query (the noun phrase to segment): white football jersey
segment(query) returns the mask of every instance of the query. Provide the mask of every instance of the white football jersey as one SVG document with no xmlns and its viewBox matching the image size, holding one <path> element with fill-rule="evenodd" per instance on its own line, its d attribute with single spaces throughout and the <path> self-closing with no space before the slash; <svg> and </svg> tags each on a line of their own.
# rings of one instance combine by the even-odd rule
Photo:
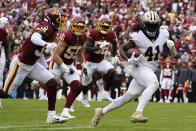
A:
<svg viewBox="0 0 196 131">
<path fill-rule="evenodd" d="M 140 31 L 131 33 L 130 37 L 129 39 L 135 42 L 137 48 L 141 51 L 143 56 L 139 62 L 138 61 L 138 65 L 143 65 L 149 68 L 154 71 L 156 70 L 158 65 L 160 54 L 162 51 L 163 53 L 163 47 L 166 42 L 169 38 L 169 32 L 165 29 L 161 29 L 160 27 L 160 30 L 158 38 L 154 41 L 149 40 L 141 30 Z"/>
</svg>

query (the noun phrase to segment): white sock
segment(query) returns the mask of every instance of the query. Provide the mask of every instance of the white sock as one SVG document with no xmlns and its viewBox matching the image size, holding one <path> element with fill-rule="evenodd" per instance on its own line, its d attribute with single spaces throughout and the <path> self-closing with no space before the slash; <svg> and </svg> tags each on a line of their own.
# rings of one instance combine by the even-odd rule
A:
<svg viewBox="0 0 196 131">
<path fill-rule="evenodd" d="M 134 96 L 127 92 L 123 95 L 124 96 L 119 97 L 116 99 L 111 103 L 107 106 L 103 108 L 103 112 L 104 114 L 121 106 L 130 101 Z"/>
<path fill-rule="evenodd" d="M 0 98 L 0 107 L 2 105 L 1 101 L 2 101 Z"/>
<path fill-rule="evenodd" d="M 148 86 L 143 92 L 140 98 L 140 100 L 137 108 L 136 111 L 140 111 L 143 112 L 143 110 L 146 105 L 149 101 L 156 90 L 158 89 L 155 84 L 152 84 Z"/>
<path fill-rule="evenodd" d="M 52 115 L 57 113 L 56 112 L 55 110 L 48 110 L 48 115 Z"/>
<path fill-rule="evenodd" d="M 65 108 L 64 107 L 63 112 L 68 112 L 69 108 Z"/>
</svg>

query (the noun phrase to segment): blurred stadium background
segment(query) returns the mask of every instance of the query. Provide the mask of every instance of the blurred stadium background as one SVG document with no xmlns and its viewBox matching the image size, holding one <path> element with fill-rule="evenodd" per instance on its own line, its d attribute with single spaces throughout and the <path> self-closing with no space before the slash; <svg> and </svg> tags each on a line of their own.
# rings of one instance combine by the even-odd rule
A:
<svg viewBox="0 0 196 131">
<path fill-rule="evenodd" d="M 1 0 L 0 5 L 0 17 L 7 17 L 14 30 L 13 39 L 10 44 L 11 46 L 12 56 L 16 55 L 21 51 L 21 47 L 24 41 L 37 24 L 44 19 L 44 10 L 53 7 L 62 8 L 66 13 L 68 20 L 67 25 L 69 26 L 70 22 L 69 19 L 74 16 L 81 15 L 85 20 L 88 30 L 96 27 L 98 18 L 103 15 L 108 15 L 112 20 L 113 30 L 116 32 L 118 47 L 125 42 L 129 37 L 131 29 L 136 25 L 145 11 L 152 10 L 156 10 L 159 14 L 162 20 L 162 27 L 167 29 L 170 33 L 170 38 L 174 41 L 178 54 L 175 58 L 169 58 L 170 62 L 175 72 L 175 77 L 173 89 L 175 89 L 171 94 L 171 102 L 196 102 L 196 0 Z M 145 111 L 155 124 L 140 125 L 138 129 L 133 128 L 133 130 L 142 130 L 146 129 L 153 130 L 171 130 L 172 126 L 159 128 L 160 125 L 155 120 L 159 121 L 163 117 L 169 121 L 180 121 L 172 124 L 188 124 L 195 120 L 194 115 L 190 119 L 184 114 L 195 114 L 192 109 L 196 109 L 194 104 L 181 105 L 182 104 L 160 105 L 152 103 L 146 107 L 149 108 Z M 1 125 L 9 126 L 9 121 L 13 124 L 20 124 L 20 120 L 12 121 L 14 119 L 8 114 L 13 113 L 18 113 L 22 116 L 16 115 L 19 120 L 24 115 L 19 113 L 22 108 L 24 113 L 26 108 L 37 110 L 37 105 L 48 103 L 46 102 L 23 102 L 29 106 L 24 106 L 20 103 L 19 111 L 15 112 L 15 106 L 11 105 L 16 104 L 21 100 L 13 101 L 6 100 L 2 102 L 4 107 L 0 113 L 0 130 L 3 129 Z M 13 99 L 17 98 L 26 99 L 46 99 L 45 93 L 43 89 L 32 90 L 30 85 L 32 80 L 26 79 L 18 89 L 12 96 Z M 116 83 L 120 83 L 118 87 L 112 87 L 111 97 L 114 98 L 123 94 L 126 90 L 126 88 L 132 77 L 126 77 L 125 72 L 123 72 L 123 68 L 127 66 L 123 61 L 116 68 L 118 74 L 115 78 Z M 82 106 L 77 102 L 76 106 L 76 112 L 78 112 L 78 117 L 81 121 L 75 121 L 75 124 L 69 124 L 73 127 L 78 122 L 82 122 L 82 116 L 86 121 L 82 124 L 88 126 L 86 116 L 88 111 L 88 110 L 93 111 L 94 107 L 98 107 L 95 102 L 90 102 L 94 105 L 89 109 L 82 109 L 83 113 L 80 117 L 80 112 L 77 111 Z M 66 83 L 62 80 L 59 85 L 58 99 L 65 99 L 69 90 L 69 88 Z M 89 92 L 89 99 L 94 101 L 98 100 L 102 100 L 96 88 L 92 86 Z M 162 54 L 159 69 L 164 66 L 167 55 Z M 130 106 L 133 108 L 129 103 L 129 106 L 124 107 L 118 111 L 116 119 L 121 120 L 119 112 L 123 111 L 123 109 L 129 110 Z M 164 116 L 160 110 L 163 110 L 164 108 L 170 112 L 168 116 Z M 27 123 L 21 121 L 21 124 L 28 124 L 32 122 L 30 119 L 35 116 L 30 114 Z M 152 111 L 150 113 L 150 109 L 155 110 L 159 110 L 157 114 L 161 116 L 153 116 Z M 5 79 L 9 66 L 9 62 L 7 62 L 5 70 L 4 69 Z M 160 98 L 160 93 L 158 90 L 155 101 L 158 102 Z M 173 115 L 176 113 L 184 116 L 178 118 Z M 106 105 L 108 102 L 99 102 L 98 105 Z M 180 129 L 176 127 L 177 130 L 185 129 L 185 127 L 189 130 L 188 125 Z M 59 106 L 65 102 L 63 101 L 59 101 Z M 170 113 L 172 114 L 174 119 L 169 118 Z M 13 130 L 17 128 L 6 128 L 4 129 Z M 106 127 L 112 124 L 106 124 L 102 127 Z M 152 129 L 150 127 L 155 125 L 156 128 Z M 184 92 L 182 97 L 179 92 Z M 108 53 L 108 59 L 110 59 L 110 53 Z M 44 108 L 38 109 L 38 111 L 46 109 Z M 196 130 L 196 127 L 194 127 L 190 130 Z M 184 86 L 187 81 L 188 86 Z M 28 114 L 27 115 L 32 113 L 27 110 Z M 38 117 L 35 119 L 44 119 L 39 117 Z M 110 119 L 105 119 L 105 121 L 110 121 Z M 176 98 L 182 98 L 184 99 L 179 100 Z M 109 131 L 108 127 L 104 129 Z M 129 127 L 125 126 L 124 130 Z M 190 106 L 190 110 L 186 108 Z M 87 117 L 90 120 L 92 113 L 91 116 Z M 164 122 L 160 124 L 168 124 Z M 49 55 L 45 53 L 46 57 Z M 182 121 L 179 119 L 186 119 Z M 111 123 L 115 122 L 113 119 Z M 181 75 L 179 72 L 180 69 Z M 41 127 L 45 128 L 46 126 Z"/>
</svg>

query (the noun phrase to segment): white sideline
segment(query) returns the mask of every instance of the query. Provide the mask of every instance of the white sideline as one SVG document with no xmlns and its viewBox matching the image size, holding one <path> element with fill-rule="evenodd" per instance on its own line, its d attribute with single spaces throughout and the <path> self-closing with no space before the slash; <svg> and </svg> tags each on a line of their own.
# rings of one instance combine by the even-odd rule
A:
<svg viewBox="0 0 196 131">
<path fill-rule="evenodd" d="M 51 130 L 55 130 L 53 129 L 58 130 L 59 130 L 66 129 L 64 130 L 69 129 L 80 129 L 84 128 L 82 129 L 87 128 L 93 128 L 90 126 L 80 126 L 66 127 L 51 127 L 50 129 L 50 126 L 46 127 L 40 127 L 41 126 L 47 126 L 45 125 L 9 125 L 5 126 L 0 126 L 0 129 L 6 129 L 13 128 L 17 128 L 30 129 L 26 127 L 38 127 L 40 128 L 34 128 L 36 129 Z"/>
<path fill-rule="evenodd" d="M 131 127 L 137 129 L 152 130 L 172 130 L 169 128 L 157 128 L 145 127 Z"/>
</svg>

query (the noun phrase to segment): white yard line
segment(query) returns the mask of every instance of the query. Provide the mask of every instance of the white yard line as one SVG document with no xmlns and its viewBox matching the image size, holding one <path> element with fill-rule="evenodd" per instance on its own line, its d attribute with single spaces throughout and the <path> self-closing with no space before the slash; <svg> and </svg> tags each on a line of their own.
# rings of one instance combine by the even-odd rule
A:
<svg viewBox="0 0 196 131">
<path fill-rule="evenodd" d="M 171 128 L 155 128 L 151 127 L 153 128 L 149 127 L 131 127 L 136 129 L 140 129 L 145 130 L 143 129 L 148 130 L 171 130 Z"/>
<path fill-rule="evenodd" d="M 6 126 L 0 126 L 0 129 L 5 129 L 14 128 L 18 128 L 31 127 L 38 127 L 42 125 L 6 125 L 8 126 L 4 125 Z"/>
<path fill-rule="evenodd" d="M 45 127 L 39 127 L 42 126 L 47 126 L 45 125 L 9 125 L 7 126 L 0 126 L 0 129 L 6 129 L 13 128 L 17 128 L 30 129 L 27 127 L 38 127 L 40 128 L 35 128 L 33 129 L 47 130 L 62 130 L 65 129 L 63 130 L 70 129 L 79 129 L 92 128 L 91 126 L 81 126 L 67 127 L 49 127 L 51 126 Z"/>
<path fill-rule="evenodd" d="M 94 128 L 90 126 L 75 126 L 73 127 L 61 127 L 47 128 L 37 128 L 35 129 L 48 130 L 62 130 L 75 129 L 81 129 L 90 128 Z"/>
</svg>

